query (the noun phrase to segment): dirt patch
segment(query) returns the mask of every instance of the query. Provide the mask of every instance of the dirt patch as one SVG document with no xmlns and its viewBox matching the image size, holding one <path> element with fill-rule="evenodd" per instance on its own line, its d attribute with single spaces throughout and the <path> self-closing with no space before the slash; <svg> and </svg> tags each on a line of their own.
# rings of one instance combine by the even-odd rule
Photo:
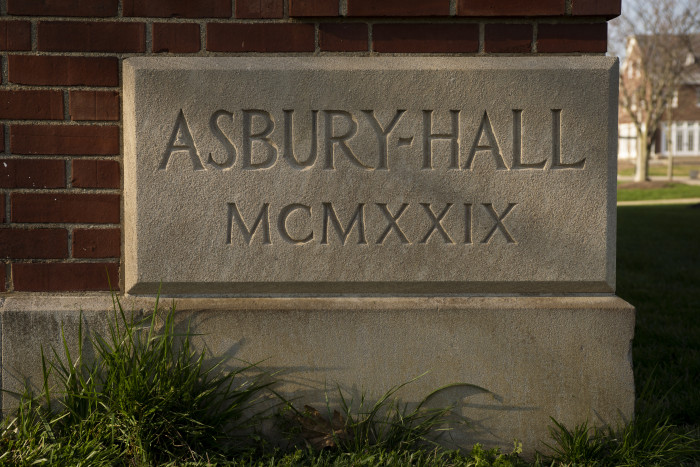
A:
<svg viewBox="0 0 700 467">
<path fill-rule="evenodd" d="M 680 184 L 679 182 L 657 181 L 644 181 L 642 182 L 638 182 L 622 183 L 618 185 L 618 189 L 654 189 L 671 188 L 676 185 Z"/>
</svg>

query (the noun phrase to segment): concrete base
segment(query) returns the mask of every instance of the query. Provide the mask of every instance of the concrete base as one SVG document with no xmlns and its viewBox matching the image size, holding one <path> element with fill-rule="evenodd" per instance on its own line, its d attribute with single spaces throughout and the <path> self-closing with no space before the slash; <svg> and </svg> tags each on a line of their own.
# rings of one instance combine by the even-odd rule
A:
<svg viewBox="0 0 700 467">
<path fill-rule="evenodd" d="M 588 297 L 334 298 L 178 299 L 178 318 L 183 325 L 190 319 L 194 331 L 204 334 L 200 341 L 215 355 L 225 355 L 259 364 L 263 369 L 276 373 L 279 391 L 301 404 L 323 408 L 326 388 L 333 400 L 337 393 L 336 385 L 355 398 L 364 390 L 370 399 L 376 398 L 393 386 L 429 372 L 400 391 L 399 396 L 405 402 L 416 402 L 435 389 L 451 383 L 470 383 L 490 390 L 490 395 L 464 386 L 446 390 L 436 399 L 436 404 L 455 404 L 457 412 L 471 420 L 471 427 L 452 432 L 453 441 L 465 446 L 478 442 L 510 448 L 514 438 L 522 441 L 526 454 L 543 447 L 551 417 L 568 426 L 588 420 L 596 424 L 613 424 L 631 419 L 634 407 L 634 385 L 631 360 L 631 343 L 634 327 L 634 308 L 616 296 Z M 113 305 L 108 295 L 68 296 L 11 295 L 7 296 L 0 305 L 2 317 L 2 388 L 20 392 L 26 377 L 36 388 L 41 382 L 40 347 L 60 346 L 62 322 L 68 340 L 74 345 L 80 309 L 89 330 L 103 330 Z M 152 311 L 154 299 L 126 297 L 122 300 L 127 309 Z M 1 404 L 6 411 L 16 406 L 16 398 L 5 393 Z"/>
</svg>

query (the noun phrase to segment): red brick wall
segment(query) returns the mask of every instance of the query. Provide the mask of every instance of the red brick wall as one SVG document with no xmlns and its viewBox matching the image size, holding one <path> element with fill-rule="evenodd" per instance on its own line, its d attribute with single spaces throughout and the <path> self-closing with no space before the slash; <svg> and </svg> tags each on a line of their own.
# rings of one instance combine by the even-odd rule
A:
<svg viewBox="0 0 700 467">
<path fill-rule="evenodd" d="M 108 290 L 107 272 L 113 285 L 118 284 L 121 249 L 121 59 L 137 55 L 186 55 L 213 56 L 254 53 L 287 53 L 307 55 L 348 54 L 352 55 L 405 54 L 415 53 L 465 55 L 515 54 L 605 54 L 608 20 L 620 14 L 620 0 L 72 0 L 0 0 L 0 229 L 0 291 L 49 292 Z"/>
</svg>

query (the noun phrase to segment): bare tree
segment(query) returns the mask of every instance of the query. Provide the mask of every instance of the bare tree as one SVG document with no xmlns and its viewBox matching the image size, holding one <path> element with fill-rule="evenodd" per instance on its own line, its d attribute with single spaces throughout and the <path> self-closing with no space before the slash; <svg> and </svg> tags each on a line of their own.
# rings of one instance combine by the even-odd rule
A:
<svg viewBox="0 0 700 467">
<path fill-rule="evenodd" d="M 620 76 L 619 101 L 636 130 L 638 145 L 635 181 L 648 180 L 649 157 L 663 119 L 668 116 L 673 99 L 700 50 L 694 50 L 698 44 L 693 35 L 700 27 L 700 2 L 696 0 L 643 0 L 635 2 L 624 2 L 622 16 L 611 22 L 611 51 L 625 57 Z M 624 50 L 619 49 L 624 43 Z"/>
</svg>

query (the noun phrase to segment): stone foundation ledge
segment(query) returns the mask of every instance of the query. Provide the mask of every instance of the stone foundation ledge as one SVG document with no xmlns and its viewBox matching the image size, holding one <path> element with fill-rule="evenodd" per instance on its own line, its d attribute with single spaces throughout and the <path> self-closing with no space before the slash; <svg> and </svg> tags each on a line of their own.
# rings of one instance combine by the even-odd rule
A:
<svg viewBox="0 0 700 467">
<path fill-rule="evenodd" d="M 452 441 L 466 446 L 478 442 L 510 448 L 514 438 L 522 442 L 526 455 L 543 448 L 542 441 L 547 441 L 551 416 L 568 427 L 586 420 L 598 425 L 625 422 L 633 416 L 634 390 L 631 356 L 635 312 L 632 306 L 616 296 L 552 297 L 302 298 L 177 299 L 177 324 L 202 334 L 196 341 L 215 355 L 252 362 L 260 362 L 261 369 L 276 373 L 277 390 L 298 403 L 323 408 L 326 390 L 334 402 L 338 386 L 356 399 L 363 390 L 371 400 L 391 388 L 426 372 L 424 376 L 403 388 L 398 396 L 405 402 L 416 402 L 435 389 L 453 383 L 470 383 L 490 390 L 487 394 L 465 386 L 442 391 L 433 403 L 452 406 L 472 423 L 451 433 Z M 2 388 L 20 392 L 26 379 L 37 388 L 41 383 L 41 347 L 60 346 L 62 323 L 70 345 L 75 345 L 80 310 L 88 331 L 104 331 L 113 307 L 109 294 L 81 295 L 60 295 L 12 294 L 0 299 L 2 346 Z M 154 309 L 154 298 L 121 297 L 125 309 L 146 312 Z M 17 399 L 5 393 L 1 404 L 6 411 L 16 407 Z M 168 306 L 171 300 L 162 298 L 161 305 Z"/>
</svg>

